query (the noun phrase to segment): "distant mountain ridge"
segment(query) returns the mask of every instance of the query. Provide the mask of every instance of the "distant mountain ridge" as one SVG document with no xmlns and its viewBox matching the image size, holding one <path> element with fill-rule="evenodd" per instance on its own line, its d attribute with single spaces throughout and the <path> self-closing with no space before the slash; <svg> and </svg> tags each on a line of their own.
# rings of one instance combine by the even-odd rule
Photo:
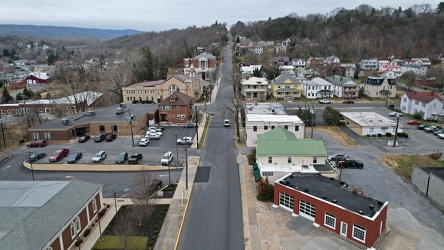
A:
<svg viewBox="0 0 444 250">
<path fill-rule="evenodd" d="M 117 38 L 123 36 L 136 34 L 143 33 L 143 31 L 134 30 L 130 29 L 120 30 L 107 30 L 103 29 L 81 28 L 72 27 L 52 26 L 26 25 L 4 24 L 0 24 L 0 36 L 9 35 L 27 35 L 40 37 L 45 38 L 54 38 L 58 37 L 63 38 L 71 38 L 75 37 L 84 38 L 101 39 L 105 40 Z"/>
</svg>

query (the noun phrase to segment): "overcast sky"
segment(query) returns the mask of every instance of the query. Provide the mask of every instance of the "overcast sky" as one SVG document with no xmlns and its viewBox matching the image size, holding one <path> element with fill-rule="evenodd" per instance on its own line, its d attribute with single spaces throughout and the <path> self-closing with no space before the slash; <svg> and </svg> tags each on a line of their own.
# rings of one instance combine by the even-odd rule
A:
<svg viewBox="0 0 444 250">
<path fill-rule="evenodd" d="M 133 29 L 143 31 L 162 31 L 176 28 L 181 29 L 194 25 L 198 27 L 209 26 L 217 21 L 221 23 L 226 23 L 230 26 L 238 21 L 243 22 L 265 20 L 285 16 L 291 13 L 296 13 L 301 16 L 318 13 L 326 14 L 339 7 L 353 9 L 362 4 L 366 3 L 377 9 L 384 7 L 401 8 L 405 9 L 416 4 L 429 3 L 434 10 L 441 0 L 430 0 L 426 2 L 420 2 L 412 0 L 391 1 L 383 0 L 364 1 L 356 0 L 344 0 L 340 1 L 326 0 L 308 0 L 304 1 L 288 0 L 225 0 L 221 1 L 195 0 L 118 0 L 18 0 L 1 1 L 0 24 L 26 24 L 108 29 Z"/>
</svg>

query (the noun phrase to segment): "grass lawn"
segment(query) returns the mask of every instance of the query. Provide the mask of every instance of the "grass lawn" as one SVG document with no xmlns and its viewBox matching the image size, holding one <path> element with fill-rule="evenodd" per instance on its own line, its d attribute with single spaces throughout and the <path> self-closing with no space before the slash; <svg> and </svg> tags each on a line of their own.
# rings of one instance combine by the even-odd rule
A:
<svg viewBox="0 0 444 250">
<path fill-rule="evenodd" d="M 328 135 L 338 141 L 342 146 L 351 147 L 359 147 L 359 144 L 351 138 L 345 133 L 337 127 L 333 126 L 318 126 L 314 127 L 314 131 L 319 131 L 324 133 Z"/>
<path fill-rule="evenodd" d="M 121 241 L 120 237 L 116 236 L 104 235 L 103 237 L 104 241 L 99 241 L 94 245 L 93 249 L 99 250 L 100 249 L 124 249 L 124 247 Z M 146 245 L 147 243 L 148 237 L 138 236 L 132 236 L 131 239 L 133 241 L 130 248 L 135 250 L 142 249 L 140 250 L 146 249 Z"/>
<path fill-rule="evenodd" d="M 384 155 L 380 157 L 381 162 L 387 167 L 388 167 L 403 178 L 405 181 L 409 181 L 411 176 L 412 168 L 412 163 L 420 167 L 440 167 L 444 168 L 444 161 L 440 160 L 435 160 L 430 157 L 430 154 L 419 154 L 411 155 L 397 154 L 395 155 Z"/>
</svg>

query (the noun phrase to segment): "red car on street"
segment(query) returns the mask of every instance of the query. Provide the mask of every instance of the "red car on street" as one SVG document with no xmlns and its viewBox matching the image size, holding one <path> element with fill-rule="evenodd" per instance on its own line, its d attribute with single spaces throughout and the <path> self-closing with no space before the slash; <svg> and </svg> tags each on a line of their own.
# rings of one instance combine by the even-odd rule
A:
<svg viewBox="0 0 444 250">
<path fill-rule="evenodd" d="M 69 149 L 60 149 L 56 151 L 49 157 L 50 162 L 57 162 L 65 157 L 69 154 Z"/>
<path fill-rule="evenodd" d="M 409 125 L 421 125 L 422 123 L 422 122 L 414 120 L 410 120 L 406 123 Z"/>
</svg>

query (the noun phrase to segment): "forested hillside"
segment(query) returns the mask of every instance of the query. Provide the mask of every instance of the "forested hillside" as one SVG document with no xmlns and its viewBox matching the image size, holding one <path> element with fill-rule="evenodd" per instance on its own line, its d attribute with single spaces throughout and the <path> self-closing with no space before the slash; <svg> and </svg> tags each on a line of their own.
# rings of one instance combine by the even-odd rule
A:
<svg viewBox="0 0 444 250">
<path fill-rule="evenodd" d="M 354 61 L 364 58 L 372 57 L 385 58 L 392 55 L 399 58 L 422 57 L 429 57 L 435 60 L 439 54 L 444 53 L 444 2 L 437 7 L 427 4 L 415 5 L 407 9 L 385 7 L 378 9 L 366 4 L 361 5 L 354 9 L 350 10 L 338 8 L 327 14 L 311 14 L 304 17 L 293 14 L 282 18 L 246 23 L 239 22 L 232 26 L 230 30 L 233 35 L 239 34 L 255 41 L 266 40 L 277 40 L 292 39 L 297 46 L 288 54 L 293 57 L 326 56 L 335 55 L 341 58 L 341 61 Z"/>
</svg>

